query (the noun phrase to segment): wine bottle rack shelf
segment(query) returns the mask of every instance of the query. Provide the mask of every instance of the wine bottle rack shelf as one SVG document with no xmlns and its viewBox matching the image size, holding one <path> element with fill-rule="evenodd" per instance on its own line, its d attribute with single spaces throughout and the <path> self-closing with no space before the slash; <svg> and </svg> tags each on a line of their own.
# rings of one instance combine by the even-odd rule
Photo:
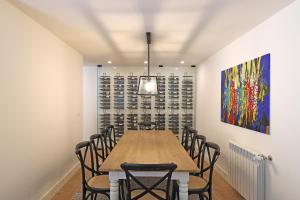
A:
<svg viewBox="0 0 300 200">
<path fill-rule="evenodd" d="M 174 134 L 180 134 L 180 133 L 185 125 L 193 127 L 194 125 L 194 91 L 195 87 L 194 76 L 186 73 L 178 74 L 170 72 L 168 73 L 157 73 L 158 95 L 154 96 L 141 96 L 137 94 L 138 88 L 139 76 L 143 74 L 137 74 L 133 71 L 126 74 L 118 73 L 113 74 L 104 72 L 98 69 L 97 82 L 97 120 L 98 132 L 110 125 L 114 125 L 118 137 L 122 136 L 126 130 L 139 130 L 139 122 L 155 122 L 155 130 L 172 130 Z"/>
</svg>

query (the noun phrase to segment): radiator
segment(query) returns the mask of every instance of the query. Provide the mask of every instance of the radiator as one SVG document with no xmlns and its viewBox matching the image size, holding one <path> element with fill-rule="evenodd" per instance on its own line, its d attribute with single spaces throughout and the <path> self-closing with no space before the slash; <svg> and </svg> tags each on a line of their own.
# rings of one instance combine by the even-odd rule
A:
<svg viewBox="0 0 300 200">
<path fill-rule="evenodd" d="M 229 144 L 230 155 L 229 160 L 229 176 L 231 185 L 247 200 L 265 200 L 265 163 L 266 157 L 256 152 L 242 146 L 231 141 Z"/>
</svg>

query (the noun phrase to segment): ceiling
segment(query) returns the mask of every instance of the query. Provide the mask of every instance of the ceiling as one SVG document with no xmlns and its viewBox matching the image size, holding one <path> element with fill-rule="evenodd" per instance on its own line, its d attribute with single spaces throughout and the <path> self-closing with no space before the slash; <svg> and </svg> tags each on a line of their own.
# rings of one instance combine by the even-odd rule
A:
<svg viewBox="0 0 300 200">
<path fill-rule="evenodd" d="M 151 66 L 160 64 L 172 66 L 178 66 L 181 60 L 185 61 L 184 65 L 199 64 L 206 58 L 234 40 L 293 1 L 294 0 L 9 0 L 43 26 L 47 28 L 84 56 L 85 64 L 102 64 L 107 65 L 107 61 L 111 60 L 113 66 L 141 66 L 146 58 L 146 41 L 145 32 L 152 31 L 151 60 Z"/>
</svg>

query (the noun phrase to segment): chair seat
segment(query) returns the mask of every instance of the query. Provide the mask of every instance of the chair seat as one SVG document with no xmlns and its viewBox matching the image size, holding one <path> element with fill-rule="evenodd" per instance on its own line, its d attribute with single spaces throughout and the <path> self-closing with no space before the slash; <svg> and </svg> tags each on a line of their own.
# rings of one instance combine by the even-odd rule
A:
<svg viewBox="0 0 300 200">
<path fill-rule="evenodd" d="M 204 179 L 198 176 L 194 176 L 192 175 L 190 176 L 189 177 L 188 188 L 191 189 L 199 189 L 203 188 L 207 185 L 207 181 Z"/>
<path fill-rule="evenodd" d="M 145 194 L 142 198 L 141 196 L 140 200 L 155 200 L 153 199 L 157 200 L 157 198 L 156 198 L 152 195 L 149 193 L 147 194 Z M 138 190 L 133 190 L 131 194 L 132 199 L 133 198 L 145 191 L 146 190 L 140 189 L 136 189 Z M 163 198 L 166 198 L 166 195 L 164 191 L 158 190 L 152 190 L 153 192 Z"/>
<path fill-rule="evenodd" d="M 93 189 L 108 189 L 109 191 L 110 186 L 109 179 L 108 175 L 99 175 L 101 176 L 97 176 L 91 177 L 88 181 L 88 185 Z"/>
</svg>

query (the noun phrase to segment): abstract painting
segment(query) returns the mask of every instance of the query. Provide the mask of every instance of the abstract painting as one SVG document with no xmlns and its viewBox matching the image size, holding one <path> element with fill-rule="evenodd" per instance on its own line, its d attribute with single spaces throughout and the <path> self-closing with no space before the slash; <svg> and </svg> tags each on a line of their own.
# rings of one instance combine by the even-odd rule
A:
<svg viewBox="0 0 300 200">
<path fill-rule="evenodd" d="M 262 56 L 225 70 L 221 72 L 221 121 L 227 123 L 260 132 L 266 134 L 270 134 L 270 54 Z"/>
</svg>

